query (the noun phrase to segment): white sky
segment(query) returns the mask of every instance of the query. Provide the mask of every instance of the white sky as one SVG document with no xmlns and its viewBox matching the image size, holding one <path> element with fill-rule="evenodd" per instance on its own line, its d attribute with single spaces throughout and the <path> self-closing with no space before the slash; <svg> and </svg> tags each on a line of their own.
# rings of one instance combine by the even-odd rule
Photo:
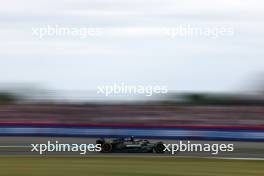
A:
<svg viewBox="0 0 264 176">
<path fill-rule="evenodd" d="M 73 90 L 94 90 L 98 85 L 111 84 L 123 82 L 130 85 L 167 85 L 170 90 L 183 91 L 232 91 L 239 90 L 244 83 L 252 78 L 255 74 L 264 70 L 264 2 L 259 0 L 158 0 L 56 0 L 11 0 L 7 1 L 1 0 L 0 15 L 0 83 L 36 83 L 52 89 Z M 223 36 L 215 39 L 203 37 L 197 37 L 187 38 L 181 37 L 173 39 L 155 34 L 156 30 L 165 27 L 174 27 L 183 24 L 188 24 L 195 27 L 233 27 L 235 36 Z M 32 35 L 32 27 L 43 27 L 48 25 L 54 25 L 76 27 L 98 27 L 110 32 L 98 37 L 90 37 L 83 39 L 76 37 L 48 37 L 41 40 Z M 112 33 L 118 28 L 129 28 L 132 32 Z"/>
</svg>

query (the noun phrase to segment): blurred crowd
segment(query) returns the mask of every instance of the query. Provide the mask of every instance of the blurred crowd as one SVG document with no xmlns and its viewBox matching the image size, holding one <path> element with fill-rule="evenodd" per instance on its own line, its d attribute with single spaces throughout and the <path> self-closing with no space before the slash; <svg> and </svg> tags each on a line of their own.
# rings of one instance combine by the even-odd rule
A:
<svg viewBox="0 0 264 176">
<path fill-rule="evenodd" d="M 31 123 L 64 123 L 71 124 L 75 123 L 80 124 L 133 124 L 156 125 L 188 125 L 197 126 L 201 125 L 218 126 L 264 126 L 264 110 L 263 106 L 225 106 L 195 105 L 186 105 L 146 104 L 70 104 L 47 104 L 25 103 L 23 104 L 0 104 L 0 122 Z"/>
</svg>

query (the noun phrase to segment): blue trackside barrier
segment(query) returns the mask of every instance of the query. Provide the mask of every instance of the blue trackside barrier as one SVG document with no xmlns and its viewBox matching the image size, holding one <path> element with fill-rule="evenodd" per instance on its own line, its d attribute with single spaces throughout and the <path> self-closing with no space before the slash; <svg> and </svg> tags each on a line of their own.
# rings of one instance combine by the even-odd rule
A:
<svg viewBox="0 0 264 176">
<path fill-rule="evenodd" d="M 133 127 L 111 126 L 68 126 L 30 125 L 0 125 L 0 136 L 39 136 L 62 137 L 91 137 L 98 138 L 102 137 L 117 138 L 121 137 L 134 136 L 137 138 L 162 139 L 189 140 L 214 140 L 237 141 L 249 141 L 264 142 L 264 129 L 256 129 L 254 130 L 230 128 L 225 129 L 219 128 L 205 128 L 207 127 L 202 128 L 188 127 L 189 128 L 181 127 L 150 127 Z"/>
</svg>

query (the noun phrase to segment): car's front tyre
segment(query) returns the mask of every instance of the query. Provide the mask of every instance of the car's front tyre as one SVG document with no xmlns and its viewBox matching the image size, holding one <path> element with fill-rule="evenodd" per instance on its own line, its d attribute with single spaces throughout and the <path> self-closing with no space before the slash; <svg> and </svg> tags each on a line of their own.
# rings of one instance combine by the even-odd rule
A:
<svg viewBox="0 0 264 176">
<path fill-rule="evenodd" d="M 157 153 L 164 153 L 165 147 L 163 143 L 164 142 L 159 142 L 157 143 L 156 143 L 154 147 L 154 151 Z"/>
</svg>

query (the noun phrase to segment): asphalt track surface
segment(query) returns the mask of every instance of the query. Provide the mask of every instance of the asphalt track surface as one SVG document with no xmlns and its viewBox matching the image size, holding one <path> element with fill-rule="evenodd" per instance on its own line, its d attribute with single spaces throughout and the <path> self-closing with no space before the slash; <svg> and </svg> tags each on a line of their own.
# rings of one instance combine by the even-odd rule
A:
<svg viewBox="0 0 264 176">
<path fill-rule="evenodd" d="M 178 152 L 173 155 L 169 152 L 161 154 L 151 153 L 108 153 L 92 152 L 88 152 L 84 155 L 80 155 L 80 153 L 76 152 L 49 152 L 41 155 L 37 152 L 32 152 L 31 144 L 47 144 L 48 140 L 54 143 L 57 141 L 61 144 L 95 144 L 96 138 L 71 138 L 37 137 L 0 137 L 0 156 L 37 156 L 41 157 L 54 156 L 62 156 L 85 157 L 104 157 L 108 156 L 123 157 L 188 157 L 225 158 L 257 159 L 264 159 L 264 142 L 249 142 L 215 141 L 191 141 L 191 143 L 200 144 L 234 144 L 234 152 L 219 152 L 216 156 L 208 152 Z M 161 140 L 165 143 L 170 144 L 177 144 L 180 142 L 176 140 Z M 150 142 L 156 142 L 160 140 L 150 140 Z"/>
</svg>

